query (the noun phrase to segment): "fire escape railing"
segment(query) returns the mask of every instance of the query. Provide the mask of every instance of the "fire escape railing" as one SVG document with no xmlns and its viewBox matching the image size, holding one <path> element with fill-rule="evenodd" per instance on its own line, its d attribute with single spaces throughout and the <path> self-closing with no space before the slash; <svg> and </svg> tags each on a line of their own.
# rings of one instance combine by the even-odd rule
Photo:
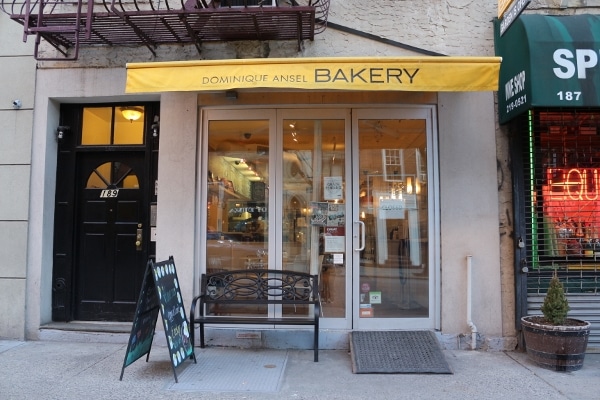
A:
<svg viewBox="0 0 600 400">
<path fill-rule="evenodd" d="M 203 42 L 242 40 L 296 40 L 300 49 L 302 40 L 314 40 L 314 35 L 325 31 L 330 0 L 171 0 L 140 0 L 49 0 L 0 0 L 0 9 L 13 20 L 23 25 L 23 42 L 30 36 L 35 36 L 34 57 L 39 60 L 78 60 L 80 46 L 120 46 L 145 45 L 155 56 L 157 46 L 163 44 L 194 44 L 199 53 Z M 63 57 L 43 56 L 40 47 L 44 41 L 56 49 Z"/>
</svg>

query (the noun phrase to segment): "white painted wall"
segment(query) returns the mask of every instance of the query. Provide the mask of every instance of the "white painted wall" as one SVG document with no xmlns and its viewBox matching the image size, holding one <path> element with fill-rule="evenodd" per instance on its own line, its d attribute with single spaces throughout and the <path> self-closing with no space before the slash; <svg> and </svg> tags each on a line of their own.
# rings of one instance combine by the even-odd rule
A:
<svg viewBox="0 0 600 400">
<path fill-rule="evenodd" d="M 35 74 L 36 63 L 31 56 L 32 46 L 22 42 L 22 27 L 6 18 L 0 18 L 0 189 L 0 265 L 0 331 L 0 338 L 24 339 L 25 333 L 25 321 L 27 274 L 27 238 L 29 222 L 29 196 L 31 157 L 32 125 L 34 102 Z M 15 109 L 12 103 L 16 100 L 21 101 L 21 108 Z"/>
<path fill-rule="evenodd" d="M 472 321 L 485 336 L 502 336 L 501 299 L 497 185 L 494 98 L 492 93 L 440 93 L 438 110 L 439 136 L 441 260 L 441 311 L 442 333 L 468 333 L 467 318 L 467 278 L 466 255 L 472 255 L 473 279 Z"/>
<path fill-rule="evenodd" d="M 171 254 L 174 258 L 184 303 L 187 312 L 194 293 L 195 268 L 196 228 L 196 213 L 197 201 L 196 197 L 197 145 L 197 95 L 191 91 L 187 93 L 167 93 L 162 95 L 161 100 L 160 140 L 158 176 L 157 215 L 157 261 L 166 260 Z"/>
</svg>

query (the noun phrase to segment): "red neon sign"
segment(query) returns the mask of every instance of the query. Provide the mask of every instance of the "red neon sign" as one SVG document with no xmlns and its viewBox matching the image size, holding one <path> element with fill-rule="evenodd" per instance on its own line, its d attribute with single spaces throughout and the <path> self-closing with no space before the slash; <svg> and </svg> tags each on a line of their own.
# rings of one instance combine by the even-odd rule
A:
<svg viewBox="0 0 600 400">
<path fill-rule="evenodd" d="M 548 184 L 551 188 L 550 192 L 551 200 L 568 200 L 593 201 L 598 199 L 598 190 L 600 187 L 600 169 L 596 168 L 573 168 L 569 169 L 561 168 L 547 168 L 547 178 Z"/>
</svg>

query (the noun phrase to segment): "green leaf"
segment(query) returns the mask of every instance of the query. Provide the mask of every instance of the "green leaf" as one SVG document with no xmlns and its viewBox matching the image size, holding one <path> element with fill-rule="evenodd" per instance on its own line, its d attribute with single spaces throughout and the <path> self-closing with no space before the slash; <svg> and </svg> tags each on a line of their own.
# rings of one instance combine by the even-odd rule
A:
<svg viewBox="0 0 600 400">
<path fill-rule="evenodd" d="M 555 274 L 551 280 L 544 302 L 541 308 L 541 310 L 545 318 L 553 325 L 560 325 L 564 324 L 567 314 L 570 309 L 563 285 Z"/>
</svg>

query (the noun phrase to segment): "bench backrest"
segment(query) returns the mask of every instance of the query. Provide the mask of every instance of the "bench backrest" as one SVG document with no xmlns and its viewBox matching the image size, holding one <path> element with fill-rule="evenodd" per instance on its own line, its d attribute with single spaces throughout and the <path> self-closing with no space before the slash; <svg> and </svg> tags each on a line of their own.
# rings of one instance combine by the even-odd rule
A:
<svg viewBox="0 0 600 400">
<path fill-rule="evenodd" d="M 203 274 L 201 280 L 201 287 L 202 299 L 204 303 L 259 304 L 319 304 L 319 291 L 318 276 L 294 271 L 259 269 L 245 269 L 243 270 L 225 271 L 207 274 Z"/>
</svg>

